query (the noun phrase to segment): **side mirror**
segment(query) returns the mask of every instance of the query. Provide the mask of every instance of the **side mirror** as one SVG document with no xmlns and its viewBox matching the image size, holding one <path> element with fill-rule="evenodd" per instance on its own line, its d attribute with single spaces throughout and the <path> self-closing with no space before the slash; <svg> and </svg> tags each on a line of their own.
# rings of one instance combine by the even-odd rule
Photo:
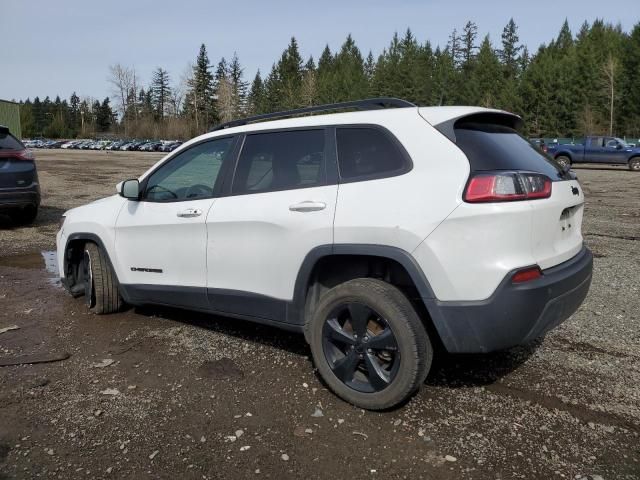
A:
<svg viewBox="0 0 640 480">
<path fill-rule="evenodd" d="M 117 185 L 120 186 L 119 195 L 130 200 L 138 200 L 140 195 L 139 188 L 139 181 L 136 179 L 129 179 Z"/>
<path fill-rule="evenodd" d="M 618 143 L 616 146 L 616 149 L 620 150 L 624 147 L 622 145 Z"/>
</svg>

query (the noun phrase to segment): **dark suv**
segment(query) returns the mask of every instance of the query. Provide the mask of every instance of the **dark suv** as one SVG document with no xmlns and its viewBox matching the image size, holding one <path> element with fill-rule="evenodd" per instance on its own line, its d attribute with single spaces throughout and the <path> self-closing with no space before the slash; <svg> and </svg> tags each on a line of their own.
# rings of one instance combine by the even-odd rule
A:
<svg viewBox="0 0 640 480">
<path fill-rule="evenodd" d="M 38 177 L 34 157 L 31 151 L 27 149 L 19 140 L 10 133 L 8 128 L 0 125 L 0 214 L 8 214 L 14 222 L 22 224 L 32 222 L 36 217 L 41 198 Z"/>
</svg>

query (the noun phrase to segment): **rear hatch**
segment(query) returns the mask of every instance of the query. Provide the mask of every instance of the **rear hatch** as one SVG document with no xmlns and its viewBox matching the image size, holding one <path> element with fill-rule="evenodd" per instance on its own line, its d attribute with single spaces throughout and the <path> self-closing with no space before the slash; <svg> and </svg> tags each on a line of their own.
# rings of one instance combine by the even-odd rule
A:
<svg viewBox="0 0 640 480">
<path fill-rule="evenodd" d="M 31 186 L 37 180 L 35 163 L 32 156 L 18 140 L 10 134 L 6 128 L 0 126 L 0 188 L 23 188 Z"/>
<path fill-rule="evenodd" d="M 453 134 L 453 140 L 469 159 L 471 169 L 469 182 L 476 176 L 489 176 L 495 174 L 499 179 L 514 177 L 515 192 L 508 191 L 499 201 L 525 201 L 530 207 L 531 227 L 531 256 L 543 270 L 563 262 L 573 257 L 581 250 L 583 242 L 581 231 L 584 201 L 582 189 L 573 173 L 566 171 L 516 131 L 521 119 L 513 115 L 493 112 L 472 114 L 455 120 L 441 131 L 450 138 Z M 518 197 L 519 181 L 523 193 Z M 529 179 L 534 179 L 532 186 L 526 184 Z"/>
</svg>

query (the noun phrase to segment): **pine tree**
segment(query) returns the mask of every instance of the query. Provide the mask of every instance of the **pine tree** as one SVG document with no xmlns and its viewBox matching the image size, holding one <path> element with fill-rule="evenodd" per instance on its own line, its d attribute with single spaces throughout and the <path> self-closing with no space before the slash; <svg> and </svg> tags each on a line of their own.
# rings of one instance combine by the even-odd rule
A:
<svg viewBox="0 0 640 480">
<path fill-rule="evenodd" d="M 517 27 L 512 17 L 502 31 L 502 49 L 498 51 L 499 57 L 504 67 L 505 73 L 505 77 L 515 79 L 519 71 L 519 56 L 520 52 L 524 47 L 519 44 L 519 37 L 517 33 Z"/>
<path fill-rule="evenodd" d="M 339 102 L 366 98 L 368 95 L 368 82 L 365 71 L 363 58 L 351 35 L 348 35 L 340 50 L 335 57 L 333 63 L 333 94 L 332 102 Z"/>
<path fill-rule="evenodd" d="M 187 83 L 188 91 L 185 97 L 185 109 L 188 114 L 193 117 L 195 121 L 196 131 L 201 132 L 209 128 L 210 124 L 214 120 L 213 97 L 214 88 L 213 77 L 209 68 L 211 68 L 205 45 L 202 43 L 193 70 L 193 74 Z"/>
<path fill-rule="evenodd" d="M 248 85 L 243 78 L 243 70 L 240 64 L 237 54 L 236 55 L 235 51 L 228 69 L 229 80 L 230 80 L 232 90 L 233 118 L 238 118 L 242 116 L 246 110 L 247 92 Z"/>
<path fill-rule="evenodd" d="M 159 67 L 154 71 L 150 91 L 151 89 L 153 108 L 157 117 L 158 118 L 163 119 L 168 109 L 171 99 L 171 93 L 170 80 L 168 72 L 160 67 Z"/>
<path fill-rule="evenodd" d="M 471 77 L 471 81 L 476 87 L 474 91 L 475 97 L 471 100 L 476 104 L 487 107 L 498 107 L 500 94 L 503 87 L 503 81 L 501 73 L 501 66 L 498 57 L 492 47 L 488 34 L 482 41 L 475 63 Z"/>
<path fill-rule="evenodd" d="M 69 127 L 71 136 L 77 136 L 77 131 L 80 125 L 80 115 L 79 108 L 80 100 L 75 91 L 74 91 L 70 98 L 70 123 Z"/>
<path fill-rule="evenodd" d="M 457 32 L 457 29 L 454 28 L 449 38 L 447 45 L 447 50 L 453 61 L 454 67 L 459 67 L 462 63 L 461 39 Z"/>
<path fill-rule="evenodd" d="M 296 39 L 293 36 L 287 48 L 283 53 L 277 65 L 277 69 L 280 95 L 278 108 L 287 109 L 297 108 L 301 105 L 300 98 L 300 93 L 302 84 L 303 62 L 299 52 Z"/>
<path fill-rule="evenodd" d="M 625 99 L 620 106 L 619 124 L 623 133 L 636 138 L 640 138 L 640 75 L 637 74 L 640 72 L 640 21 L 633 28 L 626 40 L 621 58 L 621 97 Z"/>
<path fill-rule="evenodd" d="M 370 50 L 367 56 L 364 67 L 365 75 L 367 80 L 370 87 L 372 81 L 375 74 L 376 65 L 374 57 L 371 50 Z"/>
<path fill-rule="evenodd" d="M 471 68 L 470 67 L 475 56 L 475 52 L 478 48 L 476 44 L 477 38 L 477 26 L 474 22 L 468 21 L 464 27 L 461 39 L 461 54 L 463 67 Z"/>
<path fill-rule="evenodd" d="M 264 106 L 265 112 L 274 112 L 282 109 L 282 105 L 283 103 L 282 98 L 281 83 L 277 66 L 274 63 L 271 70 L 264 83 Z"/>
<path fill-rule="evenodd" d="M 334 72 L 334 57 L 328 45 L 326 45 L 318 61 L 316 77 L 316 86 L 318 102 L 322 104 L 327 103 L 332 103 L 335 97 Z"/>
<path fill-rule="evenodd" d="M 97 100 L 94 104 L 95 116 L 96 127 L 97 131 L 102 132 L 108 131 L 112 124 L 113 118 L 113 112 L 110 105 L 110 99 L 106 96 L 101 105 Z"/>
<path fill-rule="evenodd" d="M 266 113 L 265 102 L 265 90 L 259 69 L 258 70 L 249 90 L 247 106 L 248 113 L 252 115 Z"/>
</svg>

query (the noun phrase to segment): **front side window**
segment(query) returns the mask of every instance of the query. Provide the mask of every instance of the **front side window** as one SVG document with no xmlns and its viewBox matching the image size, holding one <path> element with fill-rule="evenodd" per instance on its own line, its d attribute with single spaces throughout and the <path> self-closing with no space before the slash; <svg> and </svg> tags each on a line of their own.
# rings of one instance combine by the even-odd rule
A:
<svg viewBox="0 0 640 480">
<path fill-rule="evenodd" d="M 339 170 L 341 178 L 347 180 L 378 178 L 395 175 L 406 172 L 410 167 L 405 156 L 399 147 L 387 133 L 380 129 L 372 128 L 361 128 L 337 128 L 336 134 Z"/>
<path fill-rule="evenodd" d="M 238 162 L 232 188 L 232 194 L 254 193 L 310 187 L 321 185 L 325 183 L 325 135 L 324 130 L 295 130 L 287 132 L 272 132 L 247 135 Z"/>
<path fill-rule="evenodd" d="M 227 157 L 233 143 L 233 138 L 225 138 L 202 143 L 182 152 L 150 175 L 145 191 L 144 199 L 148 201 L 161 202 L 192 200 L 212 197 L 215 185 L 226 157 Z"/>
</svg>

